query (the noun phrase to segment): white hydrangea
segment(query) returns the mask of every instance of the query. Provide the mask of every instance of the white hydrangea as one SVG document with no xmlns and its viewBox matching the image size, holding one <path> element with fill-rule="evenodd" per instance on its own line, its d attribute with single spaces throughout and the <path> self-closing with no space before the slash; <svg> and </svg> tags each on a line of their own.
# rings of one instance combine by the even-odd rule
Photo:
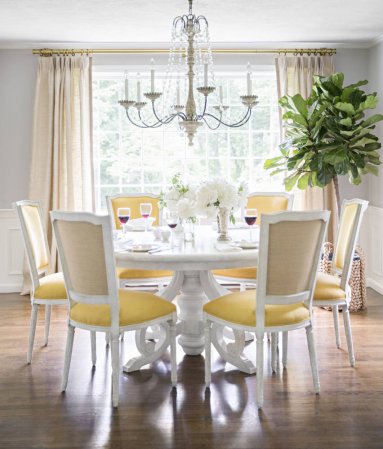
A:
<svg viewBox="0 0 383 449">
<path fill-rule="evenodd" d="M 178 217 L 182 219 L 186 219 L 194 217 L 196 214 L 196 202 L 187 198 L 183 198 L 178 201 L 177 206 L 177 213 Z"/>
</svg>

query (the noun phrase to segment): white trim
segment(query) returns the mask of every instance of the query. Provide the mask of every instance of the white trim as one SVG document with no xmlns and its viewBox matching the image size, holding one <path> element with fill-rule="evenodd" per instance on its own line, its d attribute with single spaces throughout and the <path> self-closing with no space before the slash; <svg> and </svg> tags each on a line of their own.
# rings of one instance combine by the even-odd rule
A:
<svg viewBox="0 0 383 449">
<path fill-rule="evenodd" d="M 372 278 L 371 277 L 367 277 L 366 280 L 366 286 L 373 289 L 380 294 L 383 295 L 383 284 Z"/>
</svg>

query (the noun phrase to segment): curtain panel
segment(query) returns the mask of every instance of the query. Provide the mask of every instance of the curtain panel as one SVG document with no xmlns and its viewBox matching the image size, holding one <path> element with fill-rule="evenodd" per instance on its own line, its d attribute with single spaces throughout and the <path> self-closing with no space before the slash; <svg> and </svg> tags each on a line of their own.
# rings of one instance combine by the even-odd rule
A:
<svg viewBox="0 0 383 449">
<path fill-rule="evenodd" d="M 58 210 L 94 211 L 93 164 L 92 131 L 92 59 L 88 56 L 51 56 L 53 57 L 39 57 L 35 96 L 29 190 L 29 198 L 40 201 L 45 215 L 45 223 L 48 234 L 48 241 L 52 246 L 52 238 L 49 211 Z M 51 267 L 56 267 L 56 249 L 52 247 Z"/>
<path fill-rule="evenodd" d="M 332 56 L 327 56 L 312 55 L 308 56 L 281 56 L 275 59 L 276 67 L 276 71 L 278 95 L 279 99 L 286 94 L 292 96 L 299 93 L 305 98 L 309 97 L 313 84 L 313 76 L 318 75 L 327 76 L 334 73 L 334 66 Z M 336 235 L 338 220 L 338 214 L 335 189 L 333 183 L 322 189 L 317 187 L 309 188 L 303 191 L 296 189 L 294 192 L 295 199 L 294 204 L 294 208 L 302 210 L 323 209 L 327 209 L 331 211 L 331 215 L 328 230 L 328 241 L 333 242 Z M 283 140 L 283 125 L 281 127 L 282 138 Z"/>
</svg>

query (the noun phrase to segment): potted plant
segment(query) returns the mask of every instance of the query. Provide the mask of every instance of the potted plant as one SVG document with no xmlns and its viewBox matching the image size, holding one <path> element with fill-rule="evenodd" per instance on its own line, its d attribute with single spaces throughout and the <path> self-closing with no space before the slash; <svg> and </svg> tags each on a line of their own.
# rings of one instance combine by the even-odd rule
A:
<svg viewBox="0 0 383 449">
<path fill-rule="evenodd" d="M 273 170 L 271 175 L 287 170 L 288 174 L 284 181 L 285 188 L 288 192 L 295 186 L 302 190 L 313 186 L 324 187 L 332 182 L 334 183 L 339 211 L 340 207 L 338 176 L 348 175 L 351 184 L 360 184 L 364 174 L 369 173 L 377 175 L 380 156 L 378 151 L 381 147 L 378 137 L 374 133 L 375 124 L 383 119 L 383 114 L 374 114 L 365 119 L 365 112 L 377 107 L 377 93 L 367 94 L 361 88 L 368 81 L 362 81 L 344 87 L 344 73 L 336 73 L 327 77 L 315 76 L 312 91 L 306 100 L 299 94 L 291 96 L 286 95 L 278 101 L 284 111 L 283 118 L 286 124 L 285 140 L 280 146 L 281 155 L 265 161 L 265 168 Z"/>
</svg>

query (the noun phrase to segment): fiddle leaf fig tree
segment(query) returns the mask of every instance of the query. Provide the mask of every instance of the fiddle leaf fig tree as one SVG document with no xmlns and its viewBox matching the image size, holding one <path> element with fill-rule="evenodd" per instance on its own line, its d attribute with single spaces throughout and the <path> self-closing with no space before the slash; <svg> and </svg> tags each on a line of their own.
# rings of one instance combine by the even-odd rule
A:
<svg viewBox="0 0 383 449">
<path fill-rule="evenodd" d="M 290 191 L 295 186 L 302 190 L 312 186 L 324 187 L 334 181 L 339 209 L 338 176 L 347 175 L 352 184 L 361 184 L 362 176 L 367 173 L 378 174 L 378 167 L 381 163 L 378 150 L 382 147 L 378 138 L 374 133 L 375 124 L 383 119 L 383 114 L 374 114 L 365 119 L 365 112 L 377 107 L 377 93 L 367 94 L 360 88 L 368 82 L 363 81 L 343 87 L 344 76 L 341 72 L 327 77 L 315 76 L 312 92 L 306 100 L 300 94 L 283 97 L 278 101 L 284 112 L 283 119 L 286 125 L 285 134 L 286 139 L 280 146 L 281 155 L 265 161 L 265 168 L 272 170 L 272 174 L 288 171 L 284 182 L 286 190 Z"/>
</svg>

